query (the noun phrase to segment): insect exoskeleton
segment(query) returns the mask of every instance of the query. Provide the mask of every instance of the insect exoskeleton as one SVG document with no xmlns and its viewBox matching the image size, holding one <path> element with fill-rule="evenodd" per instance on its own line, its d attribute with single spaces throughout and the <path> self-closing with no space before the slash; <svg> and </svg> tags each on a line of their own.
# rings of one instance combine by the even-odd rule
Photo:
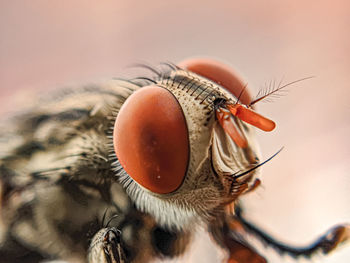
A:
<svg viewBox="0 0 350 263">
<path fill-rule="evenodd" d="M 266 130 L 273 129 L 274 123 L 245 107 L 250 101 L 250 96 L 236 74 L 221 63 L 203 60 L 190 60 L 161 75 L 153 84 L 139 89 L 128 98 L 119 111 L 115 123 L 113 137 L 114 150 L 118 160 L 115 165 L 124 167 L 120 175 L 121 181 L 130 196 L 141 210 L 151 213 L 160 224 L 181 229 L 189 226 L 192 220 L 209 220 L 211 215 L 236 199 L 239 195 L 258 185 L 255 177 L 257 170 L 251 168 L 259 164 L 259 151 L 255 139 L 253 125 Z M 205 67 L 214 67 L 209 70 Z"/>
</svg>

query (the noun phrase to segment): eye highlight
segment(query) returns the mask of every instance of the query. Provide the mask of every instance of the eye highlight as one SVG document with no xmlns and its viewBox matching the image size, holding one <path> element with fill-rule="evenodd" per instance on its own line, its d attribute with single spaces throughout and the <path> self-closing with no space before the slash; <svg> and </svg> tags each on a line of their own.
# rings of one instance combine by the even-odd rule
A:
<svg viewBox="0 0 350 263">
<path fill-rule="evenodd" d="M 189 141 L 187 125 L 182 109 L 178 101 L 170 91 L 155 85 L 151 85 L 140 89 L 131 95 L 123 105 L 120 110 L 115 123 L 113 135 L 113 142 L 115 151 L 120 163 L 125 170 L 138 184 L 155 193 L 164 194 L 173 192 L 180 187 L 183 181 L 187 170 L 189 159 Z"/>
</svg>

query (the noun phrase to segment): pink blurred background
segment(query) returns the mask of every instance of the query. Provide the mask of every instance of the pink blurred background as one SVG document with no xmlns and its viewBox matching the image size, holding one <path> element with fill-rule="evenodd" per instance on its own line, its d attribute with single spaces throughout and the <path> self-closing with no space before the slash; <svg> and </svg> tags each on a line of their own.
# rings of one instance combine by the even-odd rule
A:
<svg viewBox="0 0 350 263">
<path fill-rule="evenodd" d="M 312 79 L 291 87 L 288 95 L 271 103 L 259 104 L 260 112 L 276 121 L 277 129 L 271 133 L 258 133 L 263 154 L 266 158 L 285 145 L 281 154 L 264 167 L 262 174 L 263 187 L 246 198 L 248 217 L 277 237 L 292 244 L 306 244 L 334 224 L 342 222 L 350 222 L 350 145 L 349 141 L 350 129 L 350 59 L 350 2 L 345 0 L 325 1 L 281 1 L 277 0 L 259 1 L 149 1 L 107 0 L 103 1 L 14 0 L 0 2 L 0 79 L 1 111 L 10 111 L 13 99 L 34 90 L 45 90 L 76 83 L 84 83 L 121 76 L 128 71 L 127 66 L 140 61 L 156 64 L 162 61 L 177 62 L 192 56 L 207 56 L 220 59 L 230 64 L 241 73 L 255 94 L 266 82 L 282 79 L 291 81 L 308 76 L 317 76 Z M 203 232 L 184 259 L 173 262 L 214 262 L 218 252 Z M 350 244 L 326 258 L 316 258 L 313 262 L 348 263 L 350 256 Z M 293 262 L 287 257 L 281 259 L 268 250 L 272 262 Z"/>
</svg>

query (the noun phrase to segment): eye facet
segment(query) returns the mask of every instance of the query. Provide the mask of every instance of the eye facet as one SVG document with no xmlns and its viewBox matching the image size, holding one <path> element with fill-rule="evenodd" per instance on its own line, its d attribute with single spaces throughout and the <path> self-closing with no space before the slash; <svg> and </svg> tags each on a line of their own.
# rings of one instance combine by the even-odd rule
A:
<svg viewBox="0 0 350 263">
<path fill-rule="evenodd" d="M 186 173 L 189 160 L 189 141 L 187 125 L 181 106 L 177 100 L 171 92 L 158 86 L 153 85 L 142 88 L 131 95 L 122 106 L 117 117 L 114 128 L 113 141 L 115 151 L 120 163 L 125 170 L 136 182 L 152 192 L 163 194 L 175 191 L 182 183 Z"/>
</svg>

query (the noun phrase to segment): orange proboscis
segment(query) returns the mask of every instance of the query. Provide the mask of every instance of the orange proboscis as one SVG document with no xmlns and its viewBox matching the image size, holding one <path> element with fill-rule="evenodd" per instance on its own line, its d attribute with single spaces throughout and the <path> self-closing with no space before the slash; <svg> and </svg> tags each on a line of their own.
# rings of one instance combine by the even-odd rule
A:
<svg viewBox="0 0 350 263">
<path fill-rule="evenodd" d="M 275 123 L 271 120 L 257 113 L 252 110 L 241 105 L 242 104 L 228 104 L 223 108 L 218 108 L 216 112 L 216 116 L 220 124 L 224 130 L 240 148 L 247 148 L 248 143 L 244 135 L 240 133 L 237 129 L 231 116 L 232 115 L 247 123 L 248 123 L 264 131 L 271 131 L 276 127 Z"/>
<path fill-rule="evenodd" d="M 271 131 L 275 128 L 276 124 L 271 120 L 255 112 L 254 111 L 239 104 L 229 104 L 231 105 L 227 105 L 227 107 L 232 114 L 233 115 L 237 117 L 243 121 L 248 123 L 264 131 Z"/>
</svg>

